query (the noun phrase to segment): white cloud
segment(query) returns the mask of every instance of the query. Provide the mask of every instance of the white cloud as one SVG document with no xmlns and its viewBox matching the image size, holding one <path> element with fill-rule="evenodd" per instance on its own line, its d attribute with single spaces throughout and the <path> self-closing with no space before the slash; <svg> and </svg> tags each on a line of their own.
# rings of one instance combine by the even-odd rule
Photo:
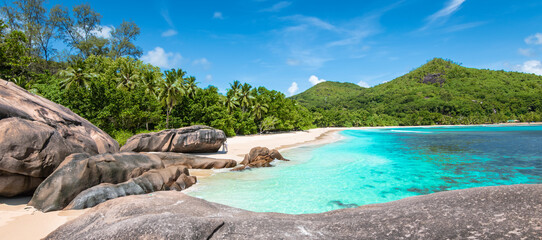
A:
<svg viewBox="0 0 542 240">
<path fill-rule="evenodd" d="M 112 26 L 100 26 L 100 30 L 93 30 L 92 32 L 94 35 L 95 33 L 97 37 L 105 38 L 107 39 L 111 37 L 111 33 L 115 28 Z"/>
<path fill-rule="evenodd" d="M 427 18 L 430 22 L 433 22 L 443 18 L 445 18 L 451 15 L 457 11 L 460 7 L 466 0 L 450 0 L 443 9 L 442 9 L 435 13 L 431 15 Z"/>
<path fill-rule="evenodd" d="M 319 69 L 328 62 L 333 60 L 342 54 L 359 56 L 366 51 L 361 44 L 369 37 L 381 31 L 379 20 L 384 11 L 364 16 L 337 23 L 315 17 L 302 15 L 296 15 L 281 17 L 280 20 L 290 23 L 279 29 L 273 31 L 275 38 L 270 41 L 269 48 L 284 57 L 285 63 L 291 66 L 299 66 L 312 71 Z"/>
<path fill-rule="evenodd" d="M 310 49 L 299 49 L 291 48 L 289 53 L 290 57 L 290 58 L 287 59 L 286 63 L 291 66 L 297 66 L 299 65 L 304 66 L 311 69 L 317 69 L 321 67 L 327 62 L 333 59 L 329 58 L 324 58 L 319 56 L 319 53 L 315 53 L 314 50 Z"/>
<path fill-rule="evenodd" d="M 168 24 L 170 27 L 174 27 L 174 25 L 169 15 L 169 13 L 168 9 L 162 9 L 161 14 L 163 18 Z"/>
<path fill-rule="evenodd" d="M 323 82 L 327 81 L 324 79 L 320 79 L 316 76 L 315 75 L 311 75 L 309 78 L 309 80 L 308 80 L 312 85 L 316 85 L 322 82 Z"/>
<path fill-rule="evenodd" d="M 292 4 L 291 2 L 283 1 L 278 3 L 277 3 L 272 6 L 272 7 L 261 10 L 261 12 L 277 12 L 291 5 Z"/>
<path fill-rule="evenodd" d="M 443 31 L 447 32 L 455 32 L 473 28 L 481 26 L 487 23 L 488 22 L 483 22 L 479 21 L 481 22 L 473 22 L 461 24 L 456 25 L 448 27 Z"/>
<path fill-rule="evenodd" d="M 173 29 L 169 29 L 171 30 L 168 30 L 162 33 L 161 36 L 164 37 L 168 37 L 177 35 L 179 33 L 175 30 Z"/>
<path fill-rule="evenodd" d="M 100 24 L 99 29 L 100 30 L 91 30 L 90 33 L 91 35 L 95 35 L 97 37 L 104 38 L 108 39 L 111 38 L 111 33 L 114 29 L 115 30 L 114 26 L 101 26 Z M 77 28 L 76 30 L 78 34 L 82 35 L 84 38 L 86 34 L 82 28 Z"/>
<path fill-rule="evenodd" d="M 197 65 L 201 66 L 206 69 L 210 68 L 211 62 L 209 61 L 205 58 L 199 58 L 201 59 L 197 59 L 192 62 L 193 65 Z"/>
<path fill-rule="evenodd" d="M 144 55 L 141 58 L 141 60 L 147 63 L 157 66 L 161 68 L 173 68 L 177 66 L 180 62 L 182 58 L 181 54 L 179 53 L 167 52 L 162 48 L 160 47 L 156 47 L 156 48 L 148 52 Z"/>
<path fill-rule="evenodd" d="M 292 82 L 291 86 L 288 88 L 288 92 L 290 96 L 294 95 L 299 89 L 298 84 L 296 82 Z"/>
<path fill-rule="evenodd" d="M 533 49 L 529 48 L 526 49 L 520 48 L 519 47 L 518 52 L 519 54 L 525 56 L 530 57 L 535 56 L 535 51 Z"/>
<path fill-rule="evenodd" d="M 213 17 L 215 19 L 224 19 L 222 12 L 214 12 Z"/>
<path fill-rule="evenodd" d="M 542 33 L 537 33 L 533 35 L 526 38 L 525 41 L 528 44 L 538 45 L 542 44 Z"/>
<path fill-rule="evenodd" d="M 419 29 L 421 31 L 425 30 L 435 25 L 441 25 L 445 23 L 451 15 L 457 11 L 458 11 L 461 6 L 466 0 L 449 0 L 446 4 L 444 8 L 441 9 L 435 13 L 427 17 L 426 20 L 427 21 L 426 25 Z M 447 31 L 456 31 L 468 28 L 474 27 L 476 26 L 466 25 L 461 25 L 463 26 L 458 25 Z"/>
<path fill-rule="evenodd" d="M 365 88 L 369 88 L 371 86 L 369 84 L 363 81 L 360 81 L 356 84 L 358 85 Z"/>
<path fill-rule="evenodd" d="M 336 27 L 333 25 L 316 17 L 313 17 L 301 15 L 293 15 L 295 16 L 291 16 L 285 17 L 282 19 L 295 21 L 303 25 L 308 25 L 327 30 L 336 30 Z"/>
<path fill-rule="evenodd" d="M 205 79 L 206 81 L 211 82 L 213 80 L 213 76 L 211 74 L 207 74 L 209 75 L 206 75 Z"/>
<path fill-rule="evenodd" d="M 520 71 L 528 73 L 533 73 L 537 75 L 542 75 L 542 62 L 537 60 L 532 60 L 522 63 L 524 64 L 519 66 L 520 70 Z"/>
<path fill-rule="evenodd" d="M 360 31 L 353 31 L 350 33 L 351 37 L 349 37 L 339 40 L 328 43 L 327 46 L 330 47 L 343 46 L 354 45 L 360 43 L 362 39 L 363 39 L 371 35 L 373 33 L 369 30 L 362 30 Z"/>
</svg>

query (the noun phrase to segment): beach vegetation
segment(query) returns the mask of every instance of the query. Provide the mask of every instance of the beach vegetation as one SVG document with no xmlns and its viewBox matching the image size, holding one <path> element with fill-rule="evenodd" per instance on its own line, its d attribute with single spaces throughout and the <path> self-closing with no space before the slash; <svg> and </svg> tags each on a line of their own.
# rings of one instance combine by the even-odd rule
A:
<svg viewBox="0 0 542 240">
<path fill-rule="evenodd" d="M 1 8 L 0 31 L 0 78 L 11 81 L 28 90 L 69 108 L 116 138 L 122 144 L 130 135 L 143 131 L 154 131 L 200 124 L 223 130 L 229 136 L 262 133 L 278 131 L 304 130 L 314 127 L 343 127 L 454 124 L 480 124 L 505 122 L 512 119 L 522 121 L 542 121 L 542 77 L 534 74 L 467 68 L 448 60 L 436 58 L 400 77 L 373 87 L 365 88 L 352 83 L 323 82 L 293 97 L 287 97 L 281 92 L 234 80 L 223 92 L 211 85 L 205 87 L 181 68 L 163 69 L 141 61 L 142 50 L 134 44 L 141 31 L 135 22 L 124 21 L 109 31 L 110 36 L 104 36 L 101 15 L 88 4 L 75 5 L 72 9 L 59 5 L 46 9 L 43 0 L 16 1 Z"/>
</svg>

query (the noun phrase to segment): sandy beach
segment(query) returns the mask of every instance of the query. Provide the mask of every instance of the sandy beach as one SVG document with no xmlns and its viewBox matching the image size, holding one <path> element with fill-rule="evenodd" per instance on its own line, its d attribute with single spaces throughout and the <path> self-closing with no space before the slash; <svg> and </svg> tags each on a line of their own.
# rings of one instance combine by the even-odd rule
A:
<svg viewBox="0 0 542 240">
<path fill-rule="evenodd" d="M 79 210 L 59 211 L 44 213 L 26 205 L 30 201 L 30 197 L 21 197 L 17 198 L 0 198 L 0 239 L 39 239 L 43 238 L 61 225 L 83 214 L 87 210 Z M 271 148 L 283 149 L 308 144 L 321 144 L 334 141 L 340 138 L 334 133 L 342 129 L 340 128 L 319 128 L 306 131 L 293 132 L 274 134 L 269 134 L 231 137 L 227 139 L 228 153 L 223 152 L 208 154 L 203 154 L 207 157 L 233 159 L 240 162 L 243 158 L 245 154 L 249 152 L 251 148 L 259 146 Z M 190 174 L 199 177 L 207 177 L 215 172 L 212 170 L 192 170 Z"/>
</svg>

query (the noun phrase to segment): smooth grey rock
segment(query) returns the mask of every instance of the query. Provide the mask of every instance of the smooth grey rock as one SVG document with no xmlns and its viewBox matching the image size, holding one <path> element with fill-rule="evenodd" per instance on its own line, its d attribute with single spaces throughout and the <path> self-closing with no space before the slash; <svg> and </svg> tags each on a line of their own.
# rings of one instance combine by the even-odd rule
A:
<svg viewBox="0 0 542 240">
<path fill-rule="evenodd" d="M 166 167 L 174 165 L 183 165 L 189 168 L 194 169 L 210 169 L 229 168 L 234 167 L 238 164 L 235 160 L 229 159 L 218 159 L 187 154 L 182 153 L 166 152 L 148 152 L 144 153 L 142 152 L 141 154 L 156 156 L 160 158 Z"/>
<path fill-rule="evenodd" d="M 191 186 L 196 183 L 196 176 L 190 176 L 187 168 L 183 166 L 174 165 L 161 169 L 156 169 L 150 170 L 138 177 L 133 178 L 125 182 L 117 184 L 104 183 L 87 189 L 78 194 L 65 209 L 82 209 L 92 207 L 108 200 L 125 196 L 142 194 L 160 191 L 174 190 L 181 191 Z"/>
<path fill-rule="evenodd" d="M 103 153 L 110 153 L 119 151 L 118 143 L 107 134 L 68 109 L 27 91 L 11 82 L 0 80 L 0 174 L 2 181 L 0 185 L 0 196 L 13 196 L 25 193 L 31 193 L 36 187 L 36 182 L 47 177 L 70 153 L 88 153 L 92 155 Z"/>
<path fill-rule="evenodd" d="M 128 139 L 125 145 L 120 150 L 124 152 L 168 152 L 191 153 L 200 153 L 217 152 L 226 140 L 226 136 L 223 131 L 206 126 L 198 125 L 176 129 L 169 129 L 154 133 L 146 133 L 135 135 Z"/>
<path fill-rule="evenodd" d="M 476 188 L 443 192 L 428 195 L 412 197 L 392 202 L 338 210 L 317 214 L 294 215 L 274 213 L 257 213 L 234 208 L 188 196 L 178 192 L 158 192 L 147 195 L 138 195 L 115 199 L 99 205 L 74 220 L 63 225 L 47 236 L 46 239 L 539 239 L 542 234 L 542 184 Z"/>
<path fill-rule="evenodd" d="M 151 169 L 156 169 L 165 168 L 159 157 L 145 155 L 136 153 L 117 153 L 115 154 L 103 154 L 92 156 L 88 154 L 75 154 L 68 156 L 56 170 L 39 185 L 28 205 L 45 212 L 63 209 L 81 192 L 86 189 L 102 183 L 108 183 L 117 184 L 138 176 Z"/>
</svg>

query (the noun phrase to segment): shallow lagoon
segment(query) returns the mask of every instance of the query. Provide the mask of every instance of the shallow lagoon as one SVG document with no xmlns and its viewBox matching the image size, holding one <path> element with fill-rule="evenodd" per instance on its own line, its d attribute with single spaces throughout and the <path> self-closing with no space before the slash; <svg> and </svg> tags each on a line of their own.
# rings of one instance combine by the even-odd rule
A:
<svg viewBox="0 0 542 240">
<path fill-rule="evenodd" d="M 266 168 L 254 169 L 242 172 L 225 172 L 203 179 L 188 193 L 193 196 L 247 210 L 263 212 L 279 212 L 296 214 L 322 212 L 347 207 L 398 200 L 406 197 L 431 193 L 441 191 L 476 187 L 525 183 L 542 183 L 542 126 L 504 126 L 490 125 L 471 127 L 438 127 L 354 130 L 346 130 L 339 133 L 345 138 L 337 142 L 325 145 L 300 147 L 284 151 L 283 155 L 292 161 L 288 162 L 276 161 L 274 168 Z"/>
</svg>

